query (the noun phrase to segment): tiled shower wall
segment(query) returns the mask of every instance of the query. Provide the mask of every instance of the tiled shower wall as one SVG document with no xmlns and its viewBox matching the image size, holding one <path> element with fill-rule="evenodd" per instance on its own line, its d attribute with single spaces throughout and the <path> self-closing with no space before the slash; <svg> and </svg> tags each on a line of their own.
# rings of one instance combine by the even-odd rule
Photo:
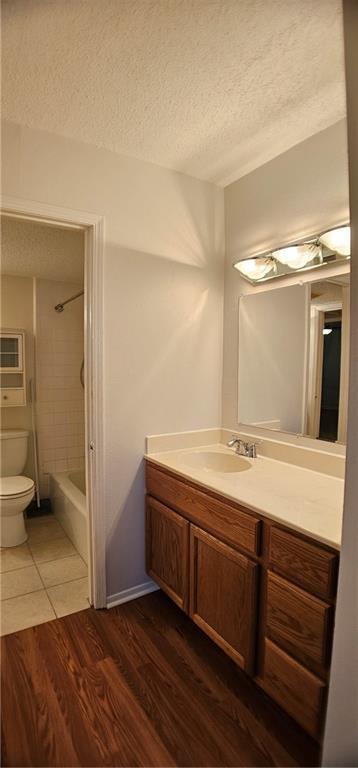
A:
<svg viewBox="0 0 358 768">
<path fill-rule="evenodd" d="M 66 305 L 62 313 L 55 312 L 54 306 L 84 288 L 80 285 L 39 279 L 36 282 L 36 389 L 37 403 L 36 407 L 41 498 L 47 498 L 49 494 L 49 475 L 53 472 L 83 468 L 85 452 L 84 417 L 84 391 L 80 382 L 80 370 L 84 354 L 83 296 Z"/>
</svg>

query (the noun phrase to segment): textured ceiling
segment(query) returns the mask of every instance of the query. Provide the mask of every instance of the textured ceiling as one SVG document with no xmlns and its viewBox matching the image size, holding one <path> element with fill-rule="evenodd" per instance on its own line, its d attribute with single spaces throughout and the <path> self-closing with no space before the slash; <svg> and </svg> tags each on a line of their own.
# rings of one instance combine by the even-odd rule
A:
<svg viewBox="0 0 358 768">
<path fill-rule="evenodd" d="M 81 231 L 58 228 L 9 217 L 1 216 L 1 273 L 22 276 L 30 276 L 64 282 L 83 283 L 84 249 L 83 235 Z"/>
<path fill-rule="evenodd" d="M 345 116 L 345 102 L 341 0 L 3 0 L 3 116 L 9 120 L 77 139 L 225 185 Z"/>
</svg>

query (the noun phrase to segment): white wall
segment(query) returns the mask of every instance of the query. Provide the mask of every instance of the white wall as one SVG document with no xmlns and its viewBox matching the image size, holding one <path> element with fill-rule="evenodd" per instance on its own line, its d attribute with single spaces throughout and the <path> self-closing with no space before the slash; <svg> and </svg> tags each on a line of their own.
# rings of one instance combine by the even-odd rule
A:
<svg viewBox="0 0 358 768">
<path fill-rule="evenodd" d="M 48 498 L 50 494 L 49 479 L 50 473 L 72 469 L 84 469 L 85 450 L 84 392 L 80 380 L 80 371 L 84 353 L 84 309 L 83 296 L 65 306 L 64 311 L 60 313 L 54 312 L 54 306 L 83 289 L 83 285 L 57 281 L 36 279 L 36 406 L 38 441 L 39 479 L 41 498 Z M 52 227 L 49 231 L 49 239 L 53 230 Z"/>
<path fill-rule="evenodd" d="M 344 0 L 344 20 L 347 96 L 350 199 L 352 234 L 350 370 L 347 455 L 343 532 L 336 612 L 336 626 L 334 638 L 329 697 L 323 751 L 323 766 L 358 766 L 358 515 L 357 510 L 358 488 L 357 462 L 358 452 L 358 142 L 358 94 L 357 83 L 358 61 L 358 5 L 355 0 Z"/>
<path fill-rule="evenodd" d="M 254 290 L 232 267 L 233 262 L 284 244 L 349 219 L 346 124 L 344 120 L 303 142 L 239 180 L 225 189 L 226 251 L 225 282 L 223 396 L 223 427 L 236 430 L 238 419 L 237 401 L 238 379 L 238 299 L 241 294 L 250 293 Z M 267 290 L 267 286 L 261 286 L 259 290 Z M 279 281 L 275 281 L 275 290 L 279 285 Z"/>
<path fill-rule="evenodd" d="M 27 405 L 19 407 L 1 407 L 1 427 L 11 429 L 20 428 L 32 431 L 32 423 L 29 384 L 33 374 L 33 282 L 31 277 L 22 277 L 1 274 L 1 328 L 25 329 L 25 354 L 26 376 Z M 32 440 L 29 441 L 27 461 L 24 471 L 26 475 L 34 479 L 34 469 Z"/>
<path fill-rule="evenodd" d="M 238 417 L 240 423 L 263 426 L 268 422 L 274 422 L 276 429 L 296 433 L 303 432 L 303 403 L 305 395 L 307 314 L 308 309 L 306 288 L 295 285 L 278 290 L 243 296 L 240 301 L 239 316 L 239 410 Z"/>
<path fill-rule="evenodd" d="M 73 141 L 6 123 L 3 130 L 3 194 L 101 214 L 105 216 L 104 293 L 104 451 L 106 502 L 104 513 L 107 541 L 107 591 L 109 595 L 147 581 L 144 563 L 144 484 L 143 459 L 145 435 L 152 433 L 212 427 L 221 423 L 223 268 L 223 192 L 214 186 L 162 168 Z"/>
</svg>

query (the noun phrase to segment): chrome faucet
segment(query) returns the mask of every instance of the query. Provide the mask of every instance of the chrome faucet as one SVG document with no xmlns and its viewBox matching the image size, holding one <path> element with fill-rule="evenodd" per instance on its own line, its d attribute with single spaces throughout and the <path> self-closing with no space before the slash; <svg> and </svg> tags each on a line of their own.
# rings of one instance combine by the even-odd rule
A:
<svg viewBox="0 0 358 768">
<path fill-rule="evenodd" d="M 236 454 L 244 456 L 250 458 L 257 458 L 257 446 L 260 442 L 255 442 L 251 443 L 243 440 L 236 436 L 232 436 L 232 438 L 228 441 L 227 446 L 232 447 L 236 446 Z"/>
</svg>

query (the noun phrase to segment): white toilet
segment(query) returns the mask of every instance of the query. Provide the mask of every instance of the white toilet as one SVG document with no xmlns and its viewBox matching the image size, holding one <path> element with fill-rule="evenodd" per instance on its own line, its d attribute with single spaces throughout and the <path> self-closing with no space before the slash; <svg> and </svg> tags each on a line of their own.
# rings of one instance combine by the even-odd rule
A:
<svg viewBox="0 0 358 768">
<path fill-rule="evenodd" d="M 8 429 L 10 430 L 0 430 L 0 444 L 1 448 L 0 463 L 0 547 L 15 547 L 26 541 L 27 535 L 24 519 L 24 511 L 34 497 L 35 486 L 33 480 L 21 474 L 25 466 L 27 456 L 29 432 L 25 430 Z"/>
</svg>

